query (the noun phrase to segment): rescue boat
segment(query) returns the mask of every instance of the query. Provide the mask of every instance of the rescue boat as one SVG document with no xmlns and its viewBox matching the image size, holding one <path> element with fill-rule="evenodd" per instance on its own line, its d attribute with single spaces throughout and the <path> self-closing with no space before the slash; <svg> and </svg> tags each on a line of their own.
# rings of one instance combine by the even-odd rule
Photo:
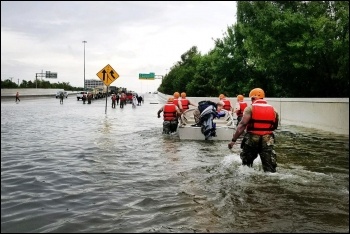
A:
<svg viewBox="0 0 350 234">
<path fill-rule="evenodd" d="M 180 140 L 206 140 L 205 136 L 202 132 L 202 127 L 197 125 L 196 125 L 193 113 L 195 109 L 191 108 L 183 112 L 181 116 L 181 120 L 179 123 L 177 130 Z M 222 117 L 213 119 L 213 123 L 215 123 L 216 127 L 216 136 L 212 136 L 207 140 L 219 140 L 226 141 L 230 142 L 236 128 L 236 120 L 230 112 L 226 110 L 222 110 L 226 114 Z"/>
</svg>

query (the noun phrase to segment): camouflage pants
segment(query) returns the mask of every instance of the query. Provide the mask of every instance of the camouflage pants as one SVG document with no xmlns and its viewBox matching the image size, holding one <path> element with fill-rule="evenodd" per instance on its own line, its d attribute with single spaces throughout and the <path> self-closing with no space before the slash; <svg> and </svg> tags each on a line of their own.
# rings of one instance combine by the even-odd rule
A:
<svg viewBox="0 0 350 234">
<path fill-rule="evenodd" d="M 163 134 L 167 134 L 171 133 L 176 132 L 178 125 L 178 120 L 173 120 L 175 121 L 164 121 L 163 124 Z"/>
<path fill-rule="evenodd" d="M 193 113 L 195 122 L 197 125 L 200 121 L 200 116 L 201 114 L 198 108 L 196 109 L 195 109 Z"/>
<path fill-rule="evenodd" d="M 242 152 L 240 153 L 240 157 L 242 161 L 242 165 L 246 165 L 252 168 L 253 162 L 257 157 L 259 153 L 262 164 L 264 172 L 276 172 L 277 162 L 276 155 L 274 149 L 274 134 L 263 135 L 263 136 L 247 133 L 246 134 L 243 139 L 241 144 Z"/>
</svg>

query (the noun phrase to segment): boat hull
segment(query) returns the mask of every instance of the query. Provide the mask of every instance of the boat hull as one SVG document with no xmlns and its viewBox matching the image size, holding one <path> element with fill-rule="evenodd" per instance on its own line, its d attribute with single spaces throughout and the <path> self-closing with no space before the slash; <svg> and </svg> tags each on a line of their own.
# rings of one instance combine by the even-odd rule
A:
<svg viewBox="0 0 350 234">
<path fill-rule="evenodd" d="M 201 127 L 183 126 L 179 126 L 178 129 L 178 134 L 180 139 L 183 140 L 205 140 L 205 136 L 204 135 L 201 131 Z M 208 140 L 211 140 L 229 141 L 231 140 L 235 130 L 235 128 L 225 126 L 227 127 L 216 127 L 216 137 L 212 137 Z"/>
<path fill-rule="evenodd" d="M 191 126 L 195 124 L 193 116 L 194 109 L 190 109 L 185 111 L 181 117 L 181 121 L 180 122 L 177 130 L 180 140 L 205 140 L 205 135 L 201 131 L 201 127 Z M 208 139 L 209 140 L 230 141 L 233 135 L 236 128 L 235 125 L 235 120 L 230 112 L 225 111 L 225 116 L 218 119 L 214 119 L 213 122 L 216 123 L 216 136 Z"/>
</svg>

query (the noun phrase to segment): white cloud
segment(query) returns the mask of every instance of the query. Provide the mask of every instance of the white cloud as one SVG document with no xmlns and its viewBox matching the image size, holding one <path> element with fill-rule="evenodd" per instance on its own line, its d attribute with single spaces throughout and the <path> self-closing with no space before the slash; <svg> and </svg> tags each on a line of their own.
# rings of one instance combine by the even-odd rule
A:
<svg viewBox="0 0 350 234">
<path fill-rule="evenodd" d="M 159 86 L 161 80 L 149 81 L 140 81 L 137 74 L 153 72 L 162 75 L 180 60 L 180 56 L 193 46 L 197 46 L 200 52 L 204 54 L 214 47 L 213 39 L 222 38 L 228 27 L 236 22 L 236 3 L 232 1 L 216 2 L 208 1 L 188 1 L 182 2 L 172 1 L 152 2 L 124 1 L 100 2 L 43 2 L 39 1 L 19 2 L 1 1 L 1 76 L 3 80 L 11 77 L 22 80 L 34 80 L 37 73 L 49 71 L 58 73 L 58 79 L 51 79 L 50 82 L 68 82 L 74 86 L 83 86 L 84 68 L 84 45 L 83 40 L 88 41 L 85 45 L 85 79 L 98 79 L 96 73 L 109 63 L 119 73 L 120 77 L 110 85 L 120 86 L 140 92 L 153 91 Z"/>
</svg>

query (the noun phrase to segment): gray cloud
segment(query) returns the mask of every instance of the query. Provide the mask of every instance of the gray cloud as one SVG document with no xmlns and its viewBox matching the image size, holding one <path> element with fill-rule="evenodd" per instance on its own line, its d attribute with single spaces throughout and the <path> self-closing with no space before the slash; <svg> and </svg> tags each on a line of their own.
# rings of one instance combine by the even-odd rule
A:
<svg viewBox="0 0 350 234">
<path fill-rule="evenodd" d="M 31 1 L 27 2 L 7 1 L 1 1 L 1 76 L 2 80 L 12 77 L 22 80 L 34 80 L 36 73 L 47 70 L 58 73 L 58 79 L 49 82 L 69 82 L 74 86 L 83 86 L 83 40 L 88 41 L 85 45 L 86 57 L 86 79 L 98 79 L 96 73 L 109 63 L 119 73 L 120 77 L 110 85 L 122 86 L 135 90 L 141 86 L 138 79 L 138 73 L 154 72 L 158 74 L 162 74 L 180 59 L 181 55 L 193 46 L 197 46 L 201 52 L 205 53 L 214 46 L 212 38 L 221 38 L 228 26 L 236 23 L 236 7 L 235 2 L 204 2 L 190 1 L 180 2 L 166 1 L 158 2 L 148 1 L 144 2 L 134 1 L 87 1 L 83 2 L 71 1 Z"/>
</svg>

